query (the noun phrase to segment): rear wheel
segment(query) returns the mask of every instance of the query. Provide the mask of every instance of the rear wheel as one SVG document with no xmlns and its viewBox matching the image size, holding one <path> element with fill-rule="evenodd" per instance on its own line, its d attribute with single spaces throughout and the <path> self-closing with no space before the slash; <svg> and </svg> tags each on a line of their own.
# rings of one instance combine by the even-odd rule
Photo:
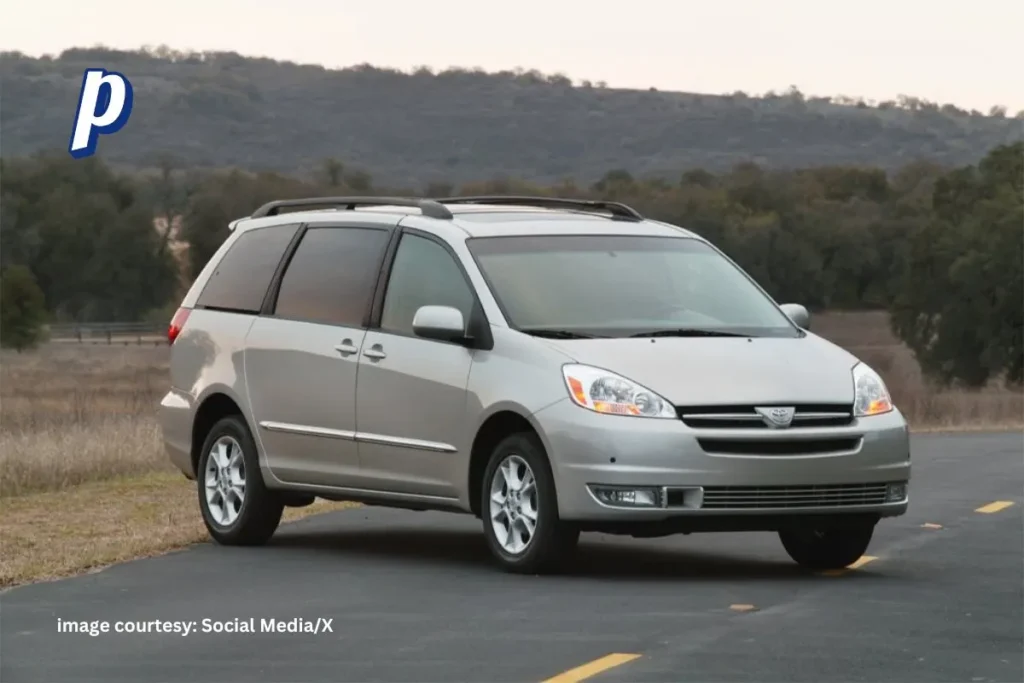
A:
<svg viewBox="0 0 1024 683">
<path fill-rule="evenodd" d="M 499 443 L 492 453 L 483 477 L 481 496 L 481 516 L 489 549 L 501 566 L 508 571 L 519 573 L 539 573 L 557 570 L 575 548 L 579 537 L 579 528 L 560 520 L 553 476 L 544 450 L 536 436 L 530 433 L 516 433 Z"/>
<path fill-rule="evenodd" d="M 284 506 L 280 496 L 265 487 L 260 470 L 256 446 L 247 426 L 241 416 L 228 416 L 218 421 L 211 429 L 200 453 L 197 482 L 200 508 L 204 522 L 212 538 L 221 545 L 262 545 L 272 536 L 280 522 Z"/>
<path fill-rule="evenodd" d="M 813 570 L 840 569 L 846 567 L 856 561 L 866 552 L 873 535 L 875 523 L 865 523 L 849 526 L 784 530 L 779 532 L 780 539 L 785 549 L 792 559 L 800 565 Z"/>
</svg>

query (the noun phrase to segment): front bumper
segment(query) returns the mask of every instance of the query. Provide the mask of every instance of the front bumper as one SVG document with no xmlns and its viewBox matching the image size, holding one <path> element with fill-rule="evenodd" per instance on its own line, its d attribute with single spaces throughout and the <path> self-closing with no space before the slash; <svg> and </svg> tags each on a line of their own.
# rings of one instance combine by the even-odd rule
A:
<svg viewBox="0 0 1024 683">
<path fill-rule="evenodd" d="M 640 418 L 597 414 L 579 407 L 566 399 L 535 413 L 553 466 L 561 519 L 576 521 L 645 522 L 687 519 L 707 518 L 708 526 L 714 526 L 713 518 L 734 520 L 736 528 L 758 528 L 766 522 L 755 517 L 862 515 L 875 518 L 901 515 L 907 511 L 910 474 L 909 432 L 899 411 L 856 420 L 842 427 L 739 430 L 690 428 L 680 420 Z M 786 443 L 835 440 L 839 445 L 820 452 L 778 455 Z M 708 439 L 743 441 L 765 445 L 739 449 L 745 452 L 707 452 Z M 639 506 L 605 493 L 615 489 L 625 491 L 650 490 L 654 504 Z M 902 496 L 894 486 L 904 485 Z"/>
</svg>

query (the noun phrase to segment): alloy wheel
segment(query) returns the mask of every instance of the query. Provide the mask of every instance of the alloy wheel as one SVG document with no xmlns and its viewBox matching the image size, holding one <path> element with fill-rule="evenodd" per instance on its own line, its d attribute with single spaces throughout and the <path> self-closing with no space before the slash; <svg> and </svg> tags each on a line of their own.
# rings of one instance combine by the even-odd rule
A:
<svg viewBox="0 0 1024 683">
<path fill-rule="evenodd" d="M 225 435 L 215 441 L 206 460 L 205 475 L 205 493 L 207 506 L 211 516 L 217 524 L 226 527 L 230 526 L 237 520 L 245 500 L 246 474 L 242 448 L 234 437 Z"/>
<path fill-rule="evenodd" d="M 490 490 L 490 517 L 496 540 L 504 551 L 512 555 L 519 555 L 526 551 L 533 539 L 539 517 L 537 483 L 533 471 L 525 459 L 518 455 L 512 453 L 503 459 L 493 474 Z"/>
</svg>

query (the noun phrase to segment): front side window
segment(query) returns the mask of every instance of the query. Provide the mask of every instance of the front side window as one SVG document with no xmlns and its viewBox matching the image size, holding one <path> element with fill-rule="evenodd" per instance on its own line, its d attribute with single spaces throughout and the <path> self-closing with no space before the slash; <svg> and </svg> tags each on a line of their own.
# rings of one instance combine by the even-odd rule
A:
<svg viewBox="0 0 1024 683">
<path fill-rule="evenodd" d="M 435 241 L 413 234 L 402 235 L 395 257 L 386 291 L 381 318 L 381 330 L 411 335 L 413 331 L 412 323 L 416 312 L 421 306 L 431 305 L 450 306 L 460 310 L 468 325 L 474 306 L 474 295 L 461 270 L 451 254 Z"/>
<path fill-rule="evenodd" d="M 389 232 L 379 229 L 344 227 L 310 227 L 303 236 L 283 275 L 276 301 L 275 315 L 291 319 L 353 327 L 363 326 L 378 274 L 381 260 L 389 238 Z"/>
<path fill-rule="evenodd" d="M 467 244 L 511 324 L 522 331 L 576 333 L 582 336 L 640 336 L 653 333 L 797 337 L 802 334 L 744 273 L 706 243 L 691 238 L 580 235 L 566 236 L 537 235 L 469 239 Z"/>
</svg>

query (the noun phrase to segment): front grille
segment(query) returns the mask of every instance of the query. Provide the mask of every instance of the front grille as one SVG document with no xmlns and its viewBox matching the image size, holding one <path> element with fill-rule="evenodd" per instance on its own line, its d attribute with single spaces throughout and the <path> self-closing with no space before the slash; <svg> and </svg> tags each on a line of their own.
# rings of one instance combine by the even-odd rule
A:
<svg viewBox="0 0 1024 683">
<path fill-rule="evenodd" d="M 777 455 L 781 456 L 818 455 L 855 451 L 860 447 L 861 436 L 835 438 L 793 439 L 778 438 L 770 439 L 744 439 L 701 437 L 696 440 L 705 453 L 728 455 Z"/>
<path fill-rule="evenodd" d="M 689 427 L 707 429 L 770 429 L 765 421 L 756 411 L 754 405 L 719 405 L 717 406 L 676 406 L 677 415 Z M 788 404 L 796 409 L 790 428 L 811 427 L 838 427 L 851 424 L 853 420 L 851 404 Z M 756 407 L 769 407 L 782 404 L 769 404 Z"/>
<path fill-rule="evenodd" d="M 837 507 L 885 504 L 888 484 L 882 483 L 864 484 L 815 485 L 793 486 L 721 486 L 703 487 L 703 509 L 775 509 L 788 508 Z"/>
</svg>

